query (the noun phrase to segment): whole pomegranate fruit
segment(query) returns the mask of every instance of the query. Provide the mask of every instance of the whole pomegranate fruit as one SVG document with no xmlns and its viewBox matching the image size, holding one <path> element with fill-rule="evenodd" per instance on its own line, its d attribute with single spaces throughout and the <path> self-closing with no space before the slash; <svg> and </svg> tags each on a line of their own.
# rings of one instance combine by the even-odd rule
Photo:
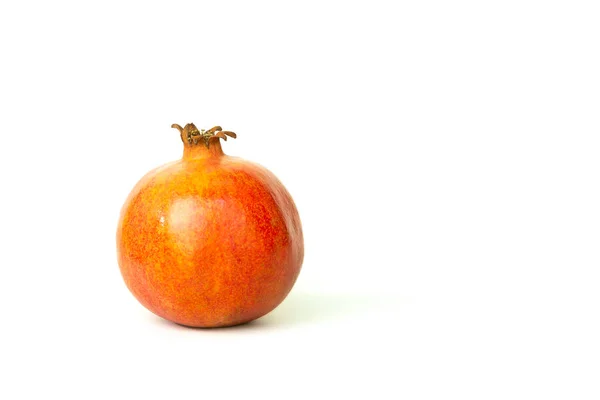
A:
<svg viewBox="0 0 600 400">
<path fill-rule="evenodd" d="M 172 126 L 180 131 L 184 147 L 183 158 L 155 169 L 142 178 L 130 194 L 122 209 L 117 232 L 118 261 L 123 278 L 130 291 L 146 308 L 161 317 L 179 324 L 194 327 L 217 327 L 241 324 L 263 316 L 280 304 L 291 290 L 300 272 L 304 254 L 302 228 L 296 207 L 289 193 L 275 176 L 263 167 L 223 153 L 220 140 L 237 136 L 232 132 L 224 131 L 219 127 L 200 131 L 191 123 L 182 128 L 176 124 Z"/>
</svg>

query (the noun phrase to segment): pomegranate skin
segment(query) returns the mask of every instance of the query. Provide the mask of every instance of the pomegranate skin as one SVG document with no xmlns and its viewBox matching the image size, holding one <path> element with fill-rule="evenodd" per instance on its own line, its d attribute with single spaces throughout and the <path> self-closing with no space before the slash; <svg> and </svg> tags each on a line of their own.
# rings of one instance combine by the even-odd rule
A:
<svg viewBox="0 0 600 400">
<path fill-rule="evenodd" d="M 149 310 L 161 317 L 179 324 L 192 327 L 218 327 L 242 324 L 263 316 L 279 305 L 291 290 L 300 272 L 304 254 L 302 229 L 297 209 L 290 195 L 278 179 L 265 168 L 238 158 L 224 155 L 218 138 L 210 137 L 209 145 L 199 144 L 193 145 L 185 143 L 183 159 L 155 169 L 142 178 L 130 194 L 122 209 L 117 231 L 117 252 L 120 271 L 129 290 Z"/>
</svg>

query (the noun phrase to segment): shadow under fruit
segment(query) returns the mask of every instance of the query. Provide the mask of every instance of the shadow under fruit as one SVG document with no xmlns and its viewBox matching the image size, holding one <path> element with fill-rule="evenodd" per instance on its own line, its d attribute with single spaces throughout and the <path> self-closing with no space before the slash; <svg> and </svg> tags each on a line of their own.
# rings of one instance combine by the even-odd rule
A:
<svg viewBox="0 0 600 400">
<path fill-rule="evenodd" d="M 263 316 L 279 305 L 291 290 L 300 272 L 304 254 L 302 229 L 297 209 L 290 195 L 278 179 L 264 167 L 222 153 L 221 140 L 237 136 L 216 126 L 208 131 L 198 130 L 192 123 L 183 127 L 173 124 L 180 132 L 184 147 L 183 158 L 155 169 L 141 179 L 130 194 L 122 209 L 117 231 L 118 262 L 125 283 L 134 296 L 148 309 L 161 317 L 182 325 L 197 327 L 217 327 L 241 324 Z"/>
</svg>

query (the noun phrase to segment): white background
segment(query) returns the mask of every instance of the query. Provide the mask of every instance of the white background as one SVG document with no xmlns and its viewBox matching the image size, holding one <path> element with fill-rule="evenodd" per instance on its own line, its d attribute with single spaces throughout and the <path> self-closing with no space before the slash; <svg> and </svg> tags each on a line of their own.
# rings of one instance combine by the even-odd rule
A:
<svg viewBox="0 0 600 400">
<path fill-rule="evenodd" d="M 1 399 L 211 398 L 516 399 L 598 399 L 600 395 L 600 22 L 597 1 L 227 2 L 7 2 L 0 4 L 0 207 Z M 137 180 L 149 169 L 180 157 L 183 145 L 171 124 L 191 122 L 206 128 L 218 124 L 240 135 L 224 144 L 225 152 L 263 164 L 281 179 L 295 198 L 304 226 L 306 255 L 302 273 L 292 293 L 276 311 L 251 325 L 221 330 L 190 330 L 162 321 L 140 306 L 122 283 L 115 256 L 115 231 L 121 205 Z"/>
</svg>

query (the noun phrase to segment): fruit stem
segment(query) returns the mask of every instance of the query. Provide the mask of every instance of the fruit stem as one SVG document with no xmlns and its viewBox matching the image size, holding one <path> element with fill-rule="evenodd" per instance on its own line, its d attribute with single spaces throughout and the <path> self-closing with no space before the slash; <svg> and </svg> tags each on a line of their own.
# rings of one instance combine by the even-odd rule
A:
<svg viewBox="0 0 600 400">
<path fill-rule="evenodd" d="M 228 131 L 223 131 L 220 126 L 216 126 L 208 130 L 198 130 L 193 123 L 187 123 L 184 128 L 177 124 L 172 124 L 171 127 L 179 130 L 181 139 L 184 144 L 184 158 L 203 158 L 209 156 L 216 156 L 223 155 L 223 153 L 219 139 L 227 140 L 227 136 L 234 138 L 238 137 L 235 133 Z"/>
</svg>

